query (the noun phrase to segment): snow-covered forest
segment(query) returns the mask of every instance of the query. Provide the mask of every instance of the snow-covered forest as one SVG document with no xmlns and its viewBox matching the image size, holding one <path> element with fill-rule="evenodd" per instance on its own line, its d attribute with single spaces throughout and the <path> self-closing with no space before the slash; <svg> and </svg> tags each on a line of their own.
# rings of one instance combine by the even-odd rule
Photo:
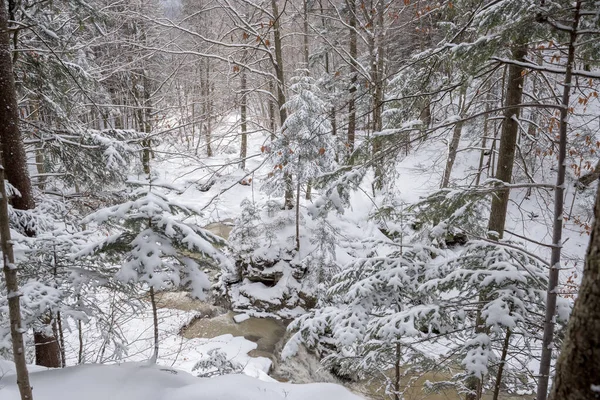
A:
<svg viewBox="0 0 600 400">
<path fill-rule="evenodd" d="M 600 398 L 600 219 L 600 88 L 600 1 L 591 0 L 0 0 L 0 230 L 3 272 L 0 282 L 0 400 L 217 400 L 486 399 L 587 400 Z"/>
</svg>

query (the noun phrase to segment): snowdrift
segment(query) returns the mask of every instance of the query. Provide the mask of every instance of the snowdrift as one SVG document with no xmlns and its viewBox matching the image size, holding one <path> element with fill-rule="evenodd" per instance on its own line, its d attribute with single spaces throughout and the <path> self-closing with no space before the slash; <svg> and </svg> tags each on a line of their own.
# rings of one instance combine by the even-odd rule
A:
<svg viewBox="0 0 600 400">
<path fill-rule="evenodd" d="M 61 369 L 32 372 L 30 376 L 35 400 L 196 400 L 342 400 L 361 400 L 342 386 L 326 383 L 302 384 L 275 383 L 266 382 L 244 375 L 228 375 L 211 378 L 197 378 L 185 372 L 158 366 L 139 363 L 127 363 L 119 365 L 101 365 L 95 364 L 83 365 Z M 0 379 L 0 400 L 20 400 L 15 375 L 8 375 Z"/>
</svg>

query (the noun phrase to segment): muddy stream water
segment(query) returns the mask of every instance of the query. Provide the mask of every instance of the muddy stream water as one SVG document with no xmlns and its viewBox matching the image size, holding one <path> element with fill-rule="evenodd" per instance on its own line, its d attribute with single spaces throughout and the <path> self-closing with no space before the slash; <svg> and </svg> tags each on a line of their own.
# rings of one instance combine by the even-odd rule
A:
<svg viewBox="0 0 600 400">
<path fill-rule="evenodd" d="M 342 381 L 321 366 L 318 359 L 302 348 L 296 357 L 280 363 L 279 356 L 286 339 L 286 327 L 289 322 L 272 318 L 257 318 L 251 317 L 239 323 L 235 322 L 234 317 L 236 313 L 207 303 L 195 300 L 181 294 L 171 294 L 165 293 L 157 298 L 159 307 L 177 309 L 196 312 L 200 315 L 188 325 L 182 328 L 181 333 L 185 338 L 212 338 L 226 334 L 241 336 L 257 344 L 257 348 L 248 354 L 253 357 L 265 357 L 271 359 L 273 363 L 269 376 L 281 381 L 290 381 L 296 383 L 329 382 L 341 384 L 358 394 L 368 399 L 393 399 L 379 390 L 379 385 L 371 384 L 367 382 L 352 382 Z M 456 400 L 465 398 L 452 390 L 448 390 L 442 393 L 427 394 L 421 390 L 426 381 L 443 381 L 448 379 L 449 375 L 429 373 L 418 378 L 404 394 L 404 400 Z M 206 227 L 218 235 L 227 237 L 231 229 L 230 224 L 217 224 Z M 532 399 L 534 395 L 524 396 L 511 396 L 501 393 L 500 400 L 513 400 Z M 484 396 L 485 400 L 493 399 L 489 396 Z"/>
</svg>

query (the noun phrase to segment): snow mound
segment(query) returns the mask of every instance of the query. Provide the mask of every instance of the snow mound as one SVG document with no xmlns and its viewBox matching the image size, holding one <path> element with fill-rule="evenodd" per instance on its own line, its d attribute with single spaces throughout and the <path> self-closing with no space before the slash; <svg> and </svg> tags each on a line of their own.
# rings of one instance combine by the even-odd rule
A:
<svg viewBox="0 0 600 400">
<path fill-rule="evenodd" d="M 158 366 L 139 363 L 126 363 L 119 365 L 106 365 L 92 364 L 31 373 L 30 377 L 35 400 L 79 400 L 83 398 L 87 400 L 266 400 L 302 400 L 306 399 L 317 400 L 361 400 L 342 386 L 327 383 L 297 384 L 266 382 L 244 375 L 226 375 L 213 378 L 196 378 L 184 372 Z M 3 377 L 0 387 L 0 399 L 5 400 L 20 400 L 15 375 Z"/>
</svg>

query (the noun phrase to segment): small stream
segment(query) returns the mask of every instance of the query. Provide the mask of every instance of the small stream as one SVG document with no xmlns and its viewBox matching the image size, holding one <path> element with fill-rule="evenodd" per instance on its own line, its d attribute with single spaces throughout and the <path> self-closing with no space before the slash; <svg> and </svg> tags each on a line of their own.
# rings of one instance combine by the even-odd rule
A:
<svg viewBox="0 0 600 400">
<path fill-rule="evenodd" d="M 195 338 L 213 338 L 221 335 L 228 334 L 235 336 L 241 336 L 257 344 L 257 349 L 250 352 L 249 355 L 255 357 L 262 356 L 270 359 L 275 362 L 278 357 L 277 353 L 281 345 L 286 332 L 286 328 L 287 324 L 280 320 L 269 318 L 257 318 L 251 317 L 239 323 L 234 322 L 235 313 L 229 312 L 210 318 L 202 318 L 196 319 L 183 330 L 182 335 L 188 339 Z"/>
<path fill-rule="evenodd" d="M 271 359 L 273 363 L 269 376 L 281 381 L 291 381 L 295 383 L 328 382 L 341 384 L 368 399 L 390 400 L 392 398 L 382 393 L 379 386 L 368 382 L 342 382 L 330 372 L 322 367 L 316 356 L 301 348 L 296 356 L 282 364 L 278 358 L 286 339 L 286 329 L 289 321 L 272 318 L 245 317 L 246 319 L 238 323 L 233 318 L 238 314 L 218 306 L 192 299 L 184 293 L 158 293 L 158 303 L 159 307 L 178 309 L 186 311 L 197 311 L 200 317 L 181 329 L 181 334 L 186 338 L 212 338 L 226 334 L 242 337 L 257 344 L 257 348 L 247 354 L 253 357 L 265 357 Z M 452 390 L 448 390 L 443 393 L 426 394 L 422 389 L 427 381 L 447 381 L 451 376 L 444 374 L 427 373 L 420 377 L 413 382 L 411 388 L 404 393 L 404 400 L 459 400 L 465 398 Z M 231 229 L 231 225 L 228 220 L 226 224 L 214 223 L 206 227 L 212 232 L 223 237 L 227 237 Z M 517 400 L 532 399 L 533 395 L 525 396 L 511 396 L 501 393 L 500 400 Z M 491 394 L 482 397 L 487 400 L 492 398 Z"/>
<path fill-rule="evenodd" d="M 366 382 L 354 382 L 342 381 L 321 366 L 317 357 L 301 348 L 297 356 L 282 363 L 278 358 L 287 338 L 286 331 L 288 321 L 272 318 L 260 318 L 250 317 L 238 323 L 233 319 L 238 314 L 210 304 L 189 298 L 184 292 L 176 293 L 171 292 L 157 294 L 158 306 L 168 308 L 173 308 L 188 311 L 198 311 L 199 317 L 181 329 L 181 334 L 187 339 L 200 338 L 212 338 L 227 334 L 235 336 L 241 336 L 257 344 L 257 348 L 247 354 L 253 357 L 265 357 L 271 359 L 273 363 L 269 376 L 280 381 L 291 381 L 295 383 L 328 382 L 341 384 L 367 399 L 388 400 L 392 399 L 380 390 L 379 385 Z M 448 390 L 443 393 L 426 394 L 422 389 L 426 381 L 444 381 L 450 379 L 449 375 L 437 373 L 427 373 L 414 381 L 411 388 L 405 392 L 404 400 L 456 400 L 465 399 L 453 390 Z M 532 399 L 532 396 L 511 396 L 502 394 L 500 400 L 517 400 Z M 491 394 L 482 397 L 487 400 L 492 398 Z"/>
</svg>

